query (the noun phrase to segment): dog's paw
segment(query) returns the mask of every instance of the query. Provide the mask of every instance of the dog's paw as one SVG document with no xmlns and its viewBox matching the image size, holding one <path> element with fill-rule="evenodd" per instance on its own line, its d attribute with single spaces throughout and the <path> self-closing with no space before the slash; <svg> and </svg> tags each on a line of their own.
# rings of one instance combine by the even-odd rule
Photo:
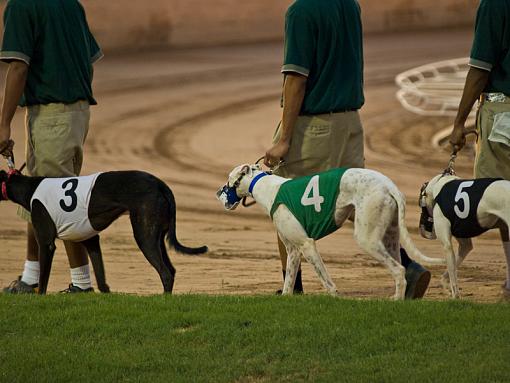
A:
<svg viewBox="0 0 510 383">
<path fill-rule="evenodd" d="M 110 293 L 110 289 L 108 285 L 106 284 L 102 285 L 98 285 L 98 288 L 101 293 Z"/>
<path fill-rule="evenodd" d="M 448 273 L 446 273 L 442 275 L 440 281 L 442 287 L 445 293 L 450 294 L 450 279 Z"/>
</svg>

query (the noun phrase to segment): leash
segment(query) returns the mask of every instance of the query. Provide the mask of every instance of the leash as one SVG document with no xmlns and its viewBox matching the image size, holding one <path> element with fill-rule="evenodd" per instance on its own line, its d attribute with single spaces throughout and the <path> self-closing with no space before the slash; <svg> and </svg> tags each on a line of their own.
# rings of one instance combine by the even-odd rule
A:
<svg viewBox="0 0 510 383">
<path fill-rule="evenodd" d="M 268 172 L 270 174 L 272 174 L 279 169 L 279 168 L 284 166 L 285 165 L 285 161 L 284 160 L 280 160 L 278 164 L 270 169 Z M 255 163 L 255 164 L 259 164 L 261 161 L 265 159 L 265 156 L 262 156 L 262 157 L 258 159 Z"/>
<path fill-rule="evenodd" d="M 7 164 L 9 169 L 7 173 L 8 176 L 6 181 L 1 182 L 1 190 L 2 198 L 5 200 L 9 200 L 9 198 L 7 192 L 7 184 L 12 176 L 15 175 L 20 175 L 22 171 L 25 167 L 26 163 L 23 164 L 19 170 L 15 168 L 14 154 L 10 152 L 10 155 L 6 157 Z"/>
<path fill-rule="evenodd" d="M 452 153 L 451 153 L 447 168 L 444 170 L 443 175 L 456 175 L 455 168 L 455 162 L 458 154 L 457 150 L 453 149 Z M 471 130 L 465 134 L 465 137 L 471 134 L 477 135 L 476 136 L 476 140 L 478 140 L 479 135 L 477 131 L 475 130 Z"/>
<path fill-rule="evenodd" d="M 443 176 L 446 175 L 456 175 L 455 168 L 455 161 L 457 157 L 457 153 L 459 153 L 455 150 L 454 150 L 451 155 L 449 160 L 447 168 L 443 171 Z"/>
</svg>

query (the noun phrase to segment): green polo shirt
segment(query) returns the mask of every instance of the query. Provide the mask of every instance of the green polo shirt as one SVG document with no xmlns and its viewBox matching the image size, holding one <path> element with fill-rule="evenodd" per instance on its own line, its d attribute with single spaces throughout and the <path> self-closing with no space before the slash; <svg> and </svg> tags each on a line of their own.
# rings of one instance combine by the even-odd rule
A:
<svg viewBox="0 0 510 383">
<path fill-rule="evenodd" d="M 96 104 L 92 92 L 92 64 L 102 57 L 102 53 L 89 29 L 83 7 L 77 0 L 8 0 L 4 15 L 4 33 L 0 55 L 0 60 L 7 62 L 14 60 L 20 60 L 26 62 L 29 66 L 28 76 L 23 96 L 20 102 L 21 106 L 55 103 L 71 104 L 79 100 L 88 100 L 90 104 Z"/>
<path fill-rule="evenodd" d="M 307 85 L 301 114 L 319 114 L 338 111 L 357 110 L 364 104 L 363 83 L 363 53 L 361 11 L 357 0 L 296 0 L 289 8 L 286 15 L 284 64 L 282 68 L 283 73 L 295 72 L 307 77 Z"/>
<path fill-rule="evenodd" d="M 474 41 L 470 57 L 470 65 L 491 72 L 485 92 L 500 92 L 510 95 L 510 0 L 481 0 L 478 10 L 476 19 L 475 34 Z"/>
</svg>

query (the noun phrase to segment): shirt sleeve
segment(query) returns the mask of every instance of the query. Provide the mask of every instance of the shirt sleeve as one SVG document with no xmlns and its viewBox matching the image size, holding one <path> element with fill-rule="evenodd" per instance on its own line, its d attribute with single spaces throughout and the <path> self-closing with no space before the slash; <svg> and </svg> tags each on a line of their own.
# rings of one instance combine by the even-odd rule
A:
<svg viewBox="0 0 510 383">
<path fill-rule="evenodd" d="M 308 15 L 303 10 L 295 6 L 289 8 L 286 16 L 285 33 L 284 61 L 282 69 L 282 73 L 294 72 L 305 76 L 309 75 L 315 53 L 316 44 L 313 24 Z"/>
<path fill-rule="evenodd" d="M 99 45 L 94 37 L 90 31 L 89 32 L 89 39 L 91 55 L 91 62 L 92 64 L 104 57 L 104 55 Z"/>
<path fill-rule="evenodd" d="M 493 0 L 482 0 L 478 9 L 475 28 L 475 34 L 469 65 L 483 70 L 490 71 L 497 64 L 503 48 L 504 18 L 504 12 L 499 5 L 501 2 Z"/>
<path fill-rule="evenodd" d="M 18 1 L 11 0 L 7 4 L 4 14 L 4 32 L 0 56 L 0 60 L 6 62 L 10 62 L 14 60 L 19 60 L 29 64 L 34 52 L 35 38 L 35 32 L 33 23 L 29 11 Z"/>
</svg>

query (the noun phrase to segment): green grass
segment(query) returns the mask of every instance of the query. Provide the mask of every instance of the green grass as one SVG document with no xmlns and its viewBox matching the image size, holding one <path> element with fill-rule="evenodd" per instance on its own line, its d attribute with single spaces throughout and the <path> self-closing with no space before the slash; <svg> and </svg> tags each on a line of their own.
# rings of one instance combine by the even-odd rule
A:
<svg viewBox="0 0 510 383">
<path fill-rule="evenodd" d="M 188 295 L 147 297 L 89 294 L 91 295 L 10 296 L 0 295 L 0 382 L 78 382 L 299 382 L 510 382 L 510 304 L 483 305 L 464 302 L 405 302 L 344 300 L 321 296 L 276 297 L 270 296 L 242 297 L 223 297 Z"/>
</svg>

